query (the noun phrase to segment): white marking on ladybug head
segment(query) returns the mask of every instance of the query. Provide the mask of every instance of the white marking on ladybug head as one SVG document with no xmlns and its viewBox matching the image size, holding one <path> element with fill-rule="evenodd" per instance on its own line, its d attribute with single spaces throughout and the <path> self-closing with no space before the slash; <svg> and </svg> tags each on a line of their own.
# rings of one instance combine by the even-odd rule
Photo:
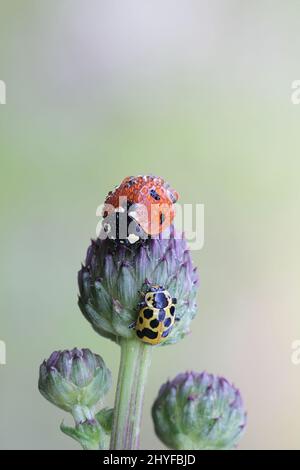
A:
<svg viewBox="0 0 300 470">
<path fill-rule="evenodd" d="M 130 234 L 128 237 L 128 240 L 130 244 L 132 244 L 136 243 L 139 239 L 139 237 L 138 236 L 134 234 Z"/>
</svg>

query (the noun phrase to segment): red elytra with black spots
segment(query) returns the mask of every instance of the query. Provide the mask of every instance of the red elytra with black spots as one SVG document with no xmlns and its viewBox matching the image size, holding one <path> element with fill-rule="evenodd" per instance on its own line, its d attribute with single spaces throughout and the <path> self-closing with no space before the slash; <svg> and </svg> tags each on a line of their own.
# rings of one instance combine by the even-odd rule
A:
<svg viewBox="0 0 300 470">
<path fill-rule="evenodd" d="M 148 235 L 152 236 L 157 235 L 167 229 L 173 221 L 175 214 L 174 205 L 179 197 L 178 193 L 163 179 L 160 177 L 149 175 L 126 177 L 119 186 L 116 187 L 114 191 L 110 192 L 106 198 L 103 212 L 103 216 L 106 217 L 112 213 L 116 209 L 121 208 L 128 209 L 129 214 L 142 228 Z"/>
</svg>

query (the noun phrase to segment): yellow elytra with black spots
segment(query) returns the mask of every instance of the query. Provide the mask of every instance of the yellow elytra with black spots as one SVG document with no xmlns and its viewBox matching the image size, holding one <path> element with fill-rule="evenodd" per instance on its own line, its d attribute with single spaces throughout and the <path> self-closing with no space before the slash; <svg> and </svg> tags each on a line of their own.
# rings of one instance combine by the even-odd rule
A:
<svg viewBox="0 0 300 470">
<path fill-rule="evenodd" d="M 170 293 L 161 286 L 151 286 L 144 296 L 144 300 L 139 305 L 140 309 L 135 327 L 136 333 L 139 339 L 144 342 L 153 345 L 159 344 L 167 338 L 173 328 L 175 320 L 175 309 L 176 299 L 171 297 Z"/>
</svg>

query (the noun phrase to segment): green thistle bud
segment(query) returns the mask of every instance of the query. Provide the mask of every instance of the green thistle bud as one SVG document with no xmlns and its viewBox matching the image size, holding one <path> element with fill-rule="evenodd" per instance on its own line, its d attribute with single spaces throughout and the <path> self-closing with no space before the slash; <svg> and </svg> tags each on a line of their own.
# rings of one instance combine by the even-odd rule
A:
<svg viewBox="0 0 300 470">
<path fill-rule="evenodd" d="M 178 375 L 173 381 L 165 383 L 161 388 L 152 409 L 152 414 L 156 433 L 163 443 L 170 448 L 178 450 L 205 450 L 212 449 L 216 450 L 231 449 L 236 446 L 246 425 L 246 415 L 239 391 L 225 379 L 205 373 L 199 374 L 191 372 Z"/>
<path fill-rule="evenodd" d="M 76 422 L 82 422 L 94 418 L 92 409 L 109 390 L 111 383 L 111 373 L 100 356 L 92 353 L 89 349 L 81 349 L 74 348 L 73 350 L 57 351 L 53 352 L 50 357 L 41 364 L 39 378 L 39 389 L 42 395 L 53 404 L 64 410 L 72 413 Z"/>
<path fill-rule="evenodd" d="M 189 325 L 196 313 L 196 296 L 198 284 L 197 270 L 193 266 L 189 250 L 185 239 L 176 235 L 173 227 L 171 226 L 168 239 L 161 235 L 157 238 L 145 240 L 130 247 L 118 245 L 111 239 L 98 239 L 92 242 L 88 250 L 85 264 L 78 273 L 79 295 L 79 306 L 83 314 L 97 332 L 102 335 L 118 342 L 118 338 L 134 338 L 135 332 L 128 326 L 136 321 L 138 313 L 138 304 L 141 299 L 141 295 L 146 283 L 153 285 L 157 284 L 162 285 L 169 291 L 172 296 L 177 298 L 176 315 L 177 321 L 171 333 L 163 344 L 176 343 L 189 332 Z"/>
</svg>

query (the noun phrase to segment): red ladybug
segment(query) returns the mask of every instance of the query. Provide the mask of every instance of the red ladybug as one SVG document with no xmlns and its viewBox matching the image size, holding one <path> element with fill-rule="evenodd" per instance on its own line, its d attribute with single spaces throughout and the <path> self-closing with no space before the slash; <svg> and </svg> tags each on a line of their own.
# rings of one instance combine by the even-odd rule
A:
<svg viewBox="0 0 300 470">
<path fill-rule="evenodd" d="M 169 227 L 173 220 L 175 215 L 174 206 L 179 197 L 178 193 L 169 186 L 162 178 L 150 175 L 144 175 L 146 176 L 126 177 L 114 191 L 109 193 L 105 201 L 103 215 L 104 219 L 117 209 L 128 210 L 128 214 L 142 229 L 148 236 L 154 236 L 159 234 Z"/>
</svg>

